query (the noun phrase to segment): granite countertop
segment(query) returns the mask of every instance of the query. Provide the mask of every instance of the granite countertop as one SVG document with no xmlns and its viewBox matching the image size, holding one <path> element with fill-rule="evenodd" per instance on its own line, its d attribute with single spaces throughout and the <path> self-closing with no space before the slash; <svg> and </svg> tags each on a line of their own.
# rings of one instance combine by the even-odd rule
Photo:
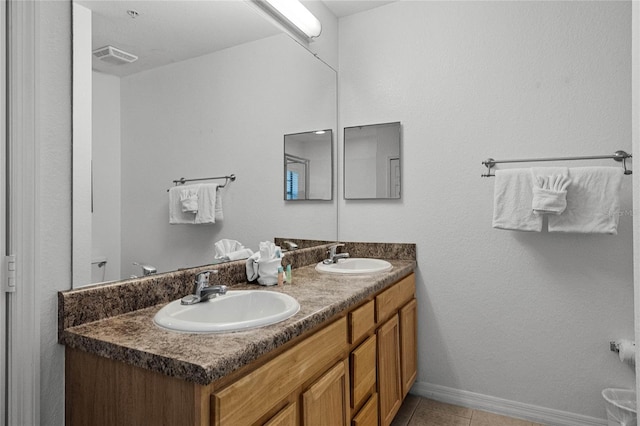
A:
<svg viewBox="0 0 640 426">
<path fill-rule="evenodd" d="M 391 271 L 370 275 L 357 275 L 349 276 L 317 273 L 313 265 L 296 268 L 293 272 L 293 283 L 282 287 L 274 286 L 267 287 L 251 284 L 234 285 L 233 289 L 260 289 L 285 293 L 297 299 L 300 304 L 300 311 L 291 318 L 273 325 L 239 332 L 216 334 L 204 334 L 182 333 L 164 330 L 152 323 L 153 316 L 167 303 L 163 303 L 130 312 L 69 327 L 61 327 L 59 341 L 67 346 L 202 385 L 207 385 L 235 371 L 302 334 L 316 328 L 335 315 L 356 305 L 371 295 L 389 286 L 412 272 L 416 266 L 415 260 L 389 260 L 393 267 Z"/>
</svg>

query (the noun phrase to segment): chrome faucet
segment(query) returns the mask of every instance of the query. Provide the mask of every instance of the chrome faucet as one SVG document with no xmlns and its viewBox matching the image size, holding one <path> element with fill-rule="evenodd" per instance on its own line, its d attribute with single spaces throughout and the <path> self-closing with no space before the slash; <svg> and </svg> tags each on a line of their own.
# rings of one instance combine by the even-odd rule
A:
<svg viewBox="0 0 640 426">
<path fill-rule="evenodd" d="M 350 253 L 336 253 L 339 247 L 344 247 L 345 244 L 340 243 L 338 244 L 334 244 L 329 246 L 327 251 L 328 255 L 327 259 L 323 260 L 323 264 L 331 264 L 336 263 L 340 259 L 348 258 Z"/>
<path fill-rule="evenodd" d="M 157 268 L 151 265 L 147 264 L 142 264 L 138 262 L 133 262 L 132 264 L 136 266 L 140 266 L 142 268 L 143 276 L 148 276 L 157 273 Z"/>
<path fill-rule="evenodd" d="M 287 250 L 295 250 L 299 248 L 297 244 L 293 242 L 289 241 L 284 241 L 283 243 L 287 248 Z"/>
<path fill-rule="evenodd" d="M 196 274 L 193 293 L 182 298 L 181 300 L 181 304 L 186 305 L 192 305 L 209 299 L 218 295 L 224 295 L 227 291 L 227 286 L 223 285 L 210 285 L 209 283 L 210 275 L 219 273 L 217 270 L 208 270 Z"/>
</svg>

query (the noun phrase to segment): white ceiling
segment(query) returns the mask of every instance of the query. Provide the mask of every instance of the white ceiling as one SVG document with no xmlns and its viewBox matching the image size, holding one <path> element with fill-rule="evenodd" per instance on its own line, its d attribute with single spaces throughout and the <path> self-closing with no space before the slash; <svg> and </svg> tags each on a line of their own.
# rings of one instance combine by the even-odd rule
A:
<svg viewBox="0 0 640 426">
<path fill-rule="evenodd" d="M 396 1 L 397 0 L 324 0 L 325 5 L 330 9 L 335 16 L 339 18 L 362 12 Z"/>
<path fill-rule="evenodd" d="M 163 1 L 141 0 L 77 0 L 76 2 L 92 10 L 92 46 L 93 50 L 109 45 L 139 57 L 138 61 L 124 65 L 115 65 L 93 58 L 93 68 L 98 71 L 122 77 L 148 69 L 184 60 L 277 34 L 279 30 L 259 13 L 255 7 L 242 0 L 183 0 Z M 380 0 L 323 0 L 327 7 L 339 18 L 371 9 L 392 2 Z M 139 15 L 133 19 L 126 11 L 135 10 Z"/>
</svg>

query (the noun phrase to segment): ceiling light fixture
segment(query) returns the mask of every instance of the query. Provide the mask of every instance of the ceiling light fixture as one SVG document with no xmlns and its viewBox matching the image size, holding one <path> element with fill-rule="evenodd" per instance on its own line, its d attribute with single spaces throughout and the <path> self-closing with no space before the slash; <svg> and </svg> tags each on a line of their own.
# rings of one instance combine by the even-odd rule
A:
<svg viewBox="0 0 640 426">
<path fill-rule="evenodd" d="M 287 29 L 308 42 L 320 35 L 322 28 L 320 21 L 298 0 L 252 0 L 253 3 Z"/>
</svg>

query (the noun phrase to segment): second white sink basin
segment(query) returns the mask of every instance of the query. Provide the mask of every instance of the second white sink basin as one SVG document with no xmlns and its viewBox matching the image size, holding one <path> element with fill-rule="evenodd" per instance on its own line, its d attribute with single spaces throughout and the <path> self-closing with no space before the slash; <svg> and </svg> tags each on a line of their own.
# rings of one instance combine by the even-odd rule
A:
<svg viewBox="0 0 640 426">
<path fill-rule="evenodd" d="M 294 298 L 288 295 L 272 291 L 260 290 L 243 290 L 239 291 L 228 291 L 225 295 L 221 295 L 209 300 L 191 305 L 182 305 L 180 300 L 174 301 L 163 307 L 154 317 L 154 324 L 169 330 L 196 333 L 216 333 L 238 331 L 269 325 L 282 321 L 294 315 L 299 311 L 300 305 Z"/>
<path fill-rule="evenodd" d="M 320 272 L 343 274 L 368 274 L 388 271 L 392 269 L 393 267 L 390 263 L 384 260 L 372 258 L 347 258 L 345 259 L 339 259 L 337 263 L 329 264 L 325 264 L 321 262 L 317 264 L 315 269 Z"/>
</svg>

